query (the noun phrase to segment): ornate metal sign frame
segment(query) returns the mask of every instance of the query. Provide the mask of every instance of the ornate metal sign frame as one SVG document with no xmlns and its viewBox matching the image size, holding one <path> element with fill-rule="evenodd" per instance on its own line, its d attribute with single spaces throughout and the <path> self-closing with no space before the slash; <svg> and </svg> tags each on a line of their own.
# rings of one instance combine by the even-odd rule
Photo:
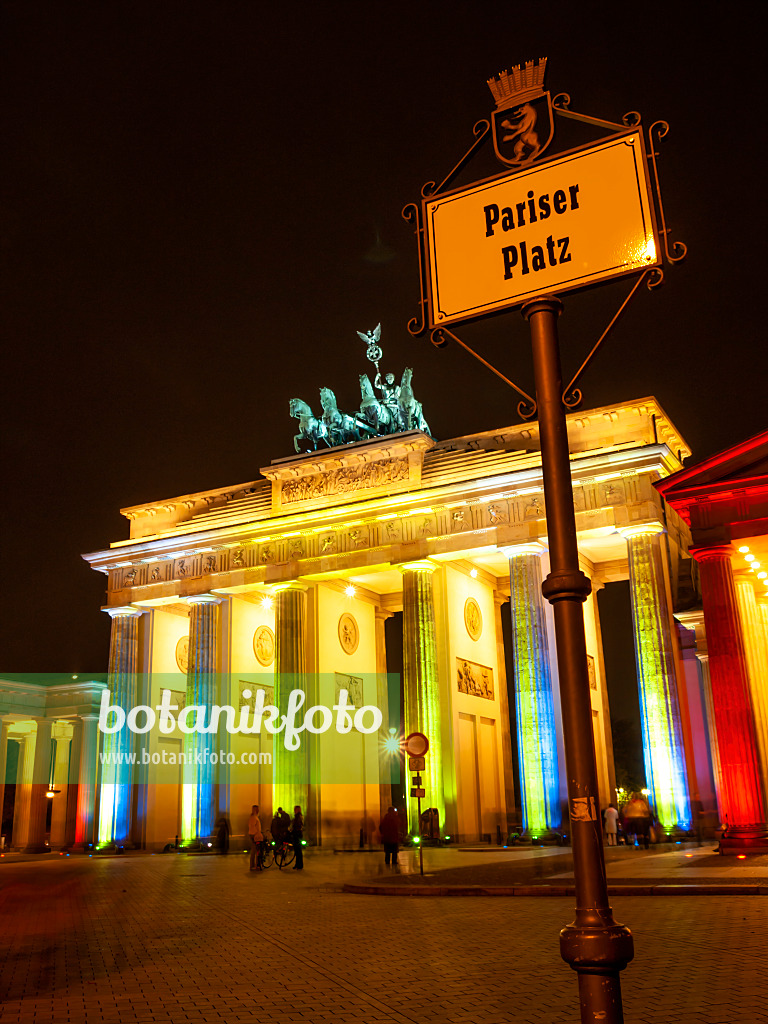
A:
<svg viewBox="0 0 768 1024">
<path fill-rule="evenodd" d="M 520 395 L 517 410 L 523 420 L 536 416 L 537 407 L 535 399 L 445 326 L 434 325 L 431 304 L 424 207 L 426 202 L 449 191 L 451 185 L 491 136 L 496 156 L 506 169 L 504 173 L 485 180 L 503 179 L 511 167 L 522 169 L 535 165 L 552 141 L 557 118 L 565 118 L 606 129 L 607 134 L 580 147 L 557 154 L 557 158 L 586 151 L 630 129 L 643 134 L 641 113 L 633 111 L 626 112 L 618 123 L 570 110 L 570 95 L 563 92 L 550 99 L 543 87 L 546 58 L 503 73 L 488 83 L 497 102 L 497 108 L 491 120 L 481 119 L 473 128 L 474 142 L 439 184 L 428 180 L 421 189 L 421 202 L 407 204 L 402 211 L 403 218 L 413 225 L 417 241 L 420 292 L 419 315 L 408 321 L 407 328 L 411 336 L 420 336 L 429 329 L 431 343 L 442 348 L 451 340 L 457 343 Z M 671 265 L 681 261 L 688 249 L 681 241 L 670 242 L 658 171 L 658 143 L 670 132 L 667 121 L 657 120 L 648 127 L 646 154 L 649 166 L 652 199 L 662 245 L 658 261 Z M 657 288 L 664 280 L 664 267 L 658 265 L 641 270 L 628 294 L 564 390 L 561 400 L 568 409 L 576 408 L 583 399 L 577 383 L 617 321 L 644 283 L 649 290 Z M 550 119 L 549 129 L 545 128 L 546 139 L 537 138 L 537 124 L 545 105 Z M 501 128 L 511 131 L 509 136 L 499 138 Z M 512 152 L 503 150 L 506 141 L 512 142 Z M 466 321 L 486 318 L 487 313 Z"/>
</svg>

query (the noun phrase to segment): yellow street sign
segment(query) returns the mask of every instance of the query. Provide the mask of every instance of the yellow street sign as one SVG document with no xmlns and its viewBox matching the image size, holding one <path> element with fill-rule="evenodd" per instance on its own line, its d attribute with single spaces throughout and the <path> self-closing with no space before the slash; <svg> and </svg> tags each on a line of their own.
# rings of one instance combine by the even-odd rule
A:
<svg viewBox="0 0 768 1024">
<path fill-rule="evenodd" d="M 430 320 L 434 328 L 521 304 L 534 296 L 565 292 L 660 264 L 660 247 L 656 231 L 642 133 L 635 129 L 519 172 L 491 179 L 424 201 L 430 289 Z"/>
</svg>

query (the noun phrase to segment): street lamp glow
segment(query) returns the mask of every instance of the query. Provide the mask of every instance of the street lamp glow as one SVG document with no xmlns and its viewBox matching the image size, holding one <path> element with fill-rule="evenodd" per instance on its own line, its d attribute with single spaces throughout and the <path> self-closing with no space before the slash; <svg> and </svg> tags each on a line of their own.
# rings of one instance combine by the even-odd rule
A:
<svg viewBox="0 0 768 1024">
<path fill-rule="evenodd" d="M 268 595 L 264 595 L 261 599 L 261 605 L 263 609 L 268 611 L 272 609 L 273 603 L 272 597 Z"/>
</svg>

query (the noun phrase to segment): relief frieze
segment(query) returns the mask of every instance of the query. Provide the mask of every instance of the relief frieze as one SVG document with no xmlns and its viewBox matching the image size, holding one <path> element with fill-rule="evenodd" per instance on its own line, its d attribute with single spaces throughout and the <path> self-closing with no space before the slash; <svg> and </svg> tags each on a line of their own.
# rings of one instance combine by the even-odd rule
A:
<svg viewBox="0 0 768 1024">
<path fill-rule="evenodd" d="M 386 486 L 409 478 L 409 460 L 405 457 L 365 464 L 361 466 L 344 467 L 324 473 L 308 475 L 295 480 L 283 481 L 281 491 L 281 505 L 313 500 L 322 497 L 349 493 Z"/>
</svg>

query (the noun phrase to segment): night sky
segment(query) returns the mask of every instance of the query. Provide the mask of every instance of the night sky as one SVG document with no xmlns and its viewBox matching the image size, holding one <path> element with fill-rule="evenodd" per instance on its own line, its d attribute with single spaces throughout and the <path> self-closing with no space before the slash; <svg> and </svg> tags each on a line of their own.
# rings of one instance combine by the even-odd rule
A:
<svg viewBox="0 0 768 1024">
<path fill-rule="evenodd" d="M 296 395 L 319 408 L 318 387 L 333 387 L 342 409 L 359 404 L 358 374 L 370 368 L 356 332 L 383 323 L 384 371 L 414 367 L 414 391 L 437 438 L 517 423 L 514 394 L 456 346 L 440 351 L 405 332 L 419 300 L 415 240 L 400 212 L 428 179 L 440 180 L 473 141 L 472 126 L 494 109 L 486 78 L 531 57 L 548 55 L 547 87 L 570 93 L 574 110 L 618 121 L 626 110 L 640 110 L 645 125 L 664 117 L 672 128 L 660 146 L 662 185 L 671 237 L 689 245 L 688 260 L 668 269 L 663 289 L 639 295 L 583 382 L 584 408 L 655 394 L 699 458 L 765 428 L 764 395 L 768 372 L 764 329 L 765 143 L 761 4 L 730 5 L 714 19 L 699 5 L 648 6 L 580 3 L 295 3 L 281 7 L 253 2 L 5 3 L 2 7 L 2 322 L 5 356 L 3 482 L 3 638 L 0 672 L 98 672 L 106 668 L 110 619 L 99 612 L 106 581 L 79 557 L 129 535 L 120 507 L 254 479 L 270 460 L 291 454 L 294 429 L 287 402 Z M 625 281 L 568 297 L 560 326 L 565 371 L 574 371 L 629 289 Z M 526 324 L 515 311 L 456 331 L 527 389 L 533 387 Z M 490 146 L 457 183 L 499 172 Z M 559 123 L 556 145 L 574 136 Z M 597 137 L 585 127 L 576 143 Z"/>
</svg>

